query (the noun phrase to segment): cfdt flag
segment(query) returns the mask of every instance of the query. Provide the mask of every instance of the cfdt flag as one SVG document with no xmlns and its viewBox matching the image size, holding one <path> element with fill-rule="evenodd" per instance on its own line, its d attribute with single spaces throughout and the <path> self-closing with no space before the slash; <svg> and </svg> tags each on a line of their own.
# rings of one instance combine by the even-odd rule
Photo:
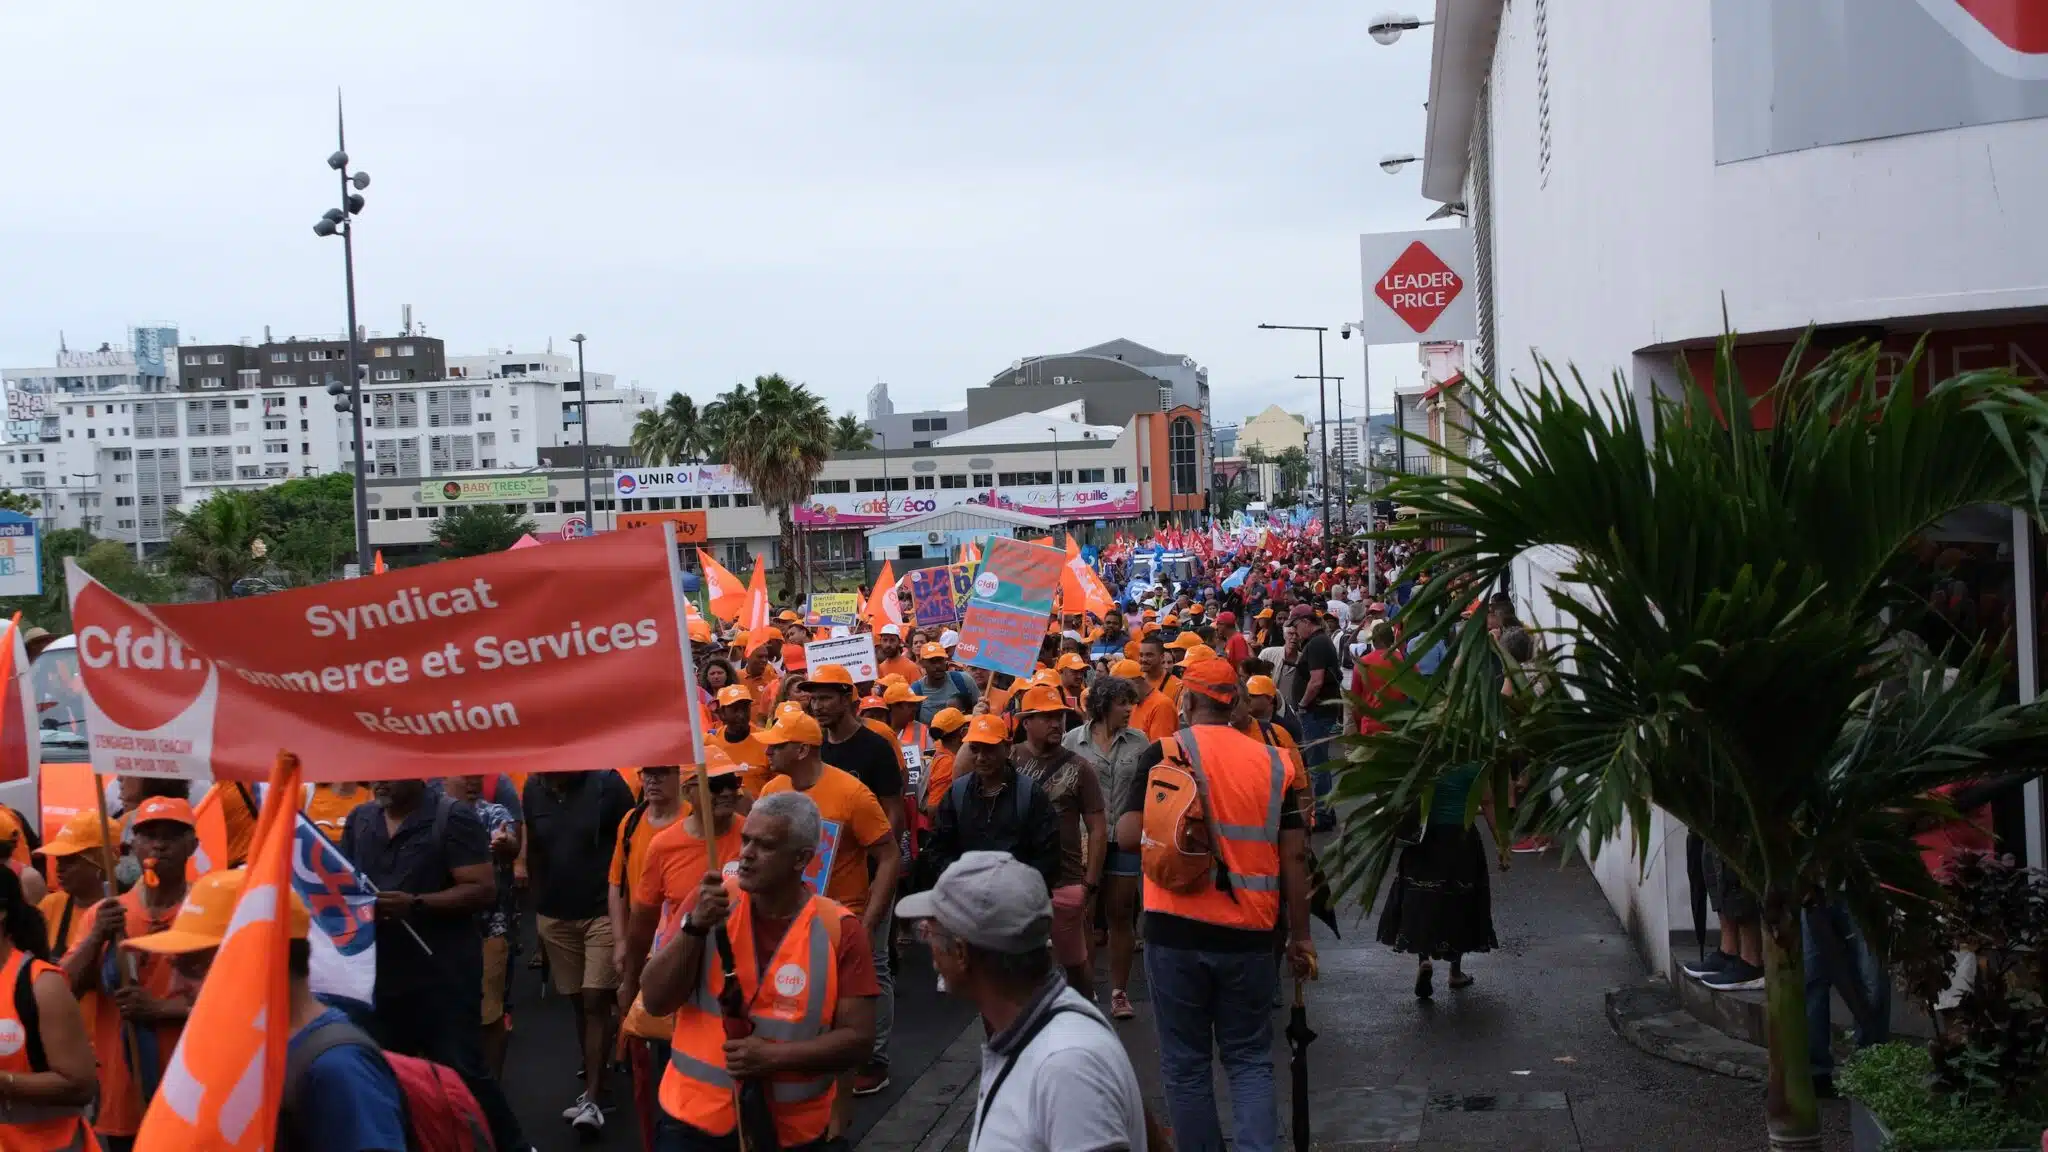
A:
<svg viewBox="0 0 2048 1152">
<path fill-rule="evenodd" d="M 372 1003 L 376 972 L 375 888 L 327 838 L 302 811 L 297 813 L 292 858 L 292 885 L 308 907 L 311 917 L 309 940 L 311 955 L 310 983 L 313 991 L 326 1000 L 345 999 L 369 1008 Z"/>
</svg>

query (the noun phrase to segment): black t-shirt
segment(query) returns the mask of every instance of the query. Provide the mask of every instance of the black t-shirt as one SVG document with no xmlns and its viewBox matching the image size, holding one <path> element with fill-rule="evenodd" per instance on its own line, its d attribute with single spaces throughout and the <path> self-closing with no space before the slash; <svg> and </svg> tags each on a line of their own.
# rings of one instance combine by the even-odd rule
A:
<svg viewBox="0 0 2048 1152">
<path fill-rule="evenodd" d="M 340 850 L 379 889 L 423 895 L 453 887 L 453 869 L 489 862 L 489 835 L 473 809 L 430 791 L 394 833 L 389 830 L 384 809 L 371 802 L 357 806 L 346 818 Z M 406 921 L 414 931 L 380 930 L 376 958 L 376 987 L 381 994 L 392 994 L 436 988 L 467 990 L 472 996 L 482 976 L 481 936 L 473 912 L 443 915 L 421 907 Z M 436 842 L 437 813 L 446 805 L 441 838 Z M 423 942 L 431 955 L 420 949 Z"/>
<path fill-rule="evenodd" d="M 1256 952 L 1272 948 L 1277 927 L 1272 931 L 1236 929 L 1147 909 L 1144 913 L 1144 937 L 1147 942 L 1170 948 L 1227 952 Z M 1156 741 L 1140 756 L 1124 797 L 1121 811 L 1143 813 L 1150 771 L 1161 763 L 1164 755 L 1161 744 Z M 1284 797 L 1280 823 L 1281 831 L 1305 829 L 1306 825 L 1301 815 L 1304 797 L 1298 789 Z"/>
<path fill-rule="evenodd" d="M 878 800 L 900 799 L 903 794 L 903 779 L 897 751 L 890 742 L 861 723 L 850 738 L 842 742 L 834 742 L 828 735 L 820 754 L 823 761 L 855 776 L 873 792 Z"/>
<path fill-rule="evenodd" d="M 1302 645 L 1295 667 L 1301 689 L 1305 692 L 1308 679 L 1313 672 L 1320 669 L 1325 673 L 1321 686 L 1314 699 L 1305 701 L 1297 700 L 1297 704 L 1305 703 L 1319 709 L 1334 710 L 1342 708 L 1342 665 L 1335 645 L 1327 632 L 1319 631 Z"/>
<path fill-rule="evenodd" d="M 526 782 L 523 799 L 527 822 L 527 857 L 537 913 L 554 919 L 585 920 L 607 915 L 607 878 L 621 820 L 635 803 L 631 791 L 617 772 L 609 771 L 566 774 L 566 789 L 559 795 L 546 776 L 537 774 Z"/>
</svg>

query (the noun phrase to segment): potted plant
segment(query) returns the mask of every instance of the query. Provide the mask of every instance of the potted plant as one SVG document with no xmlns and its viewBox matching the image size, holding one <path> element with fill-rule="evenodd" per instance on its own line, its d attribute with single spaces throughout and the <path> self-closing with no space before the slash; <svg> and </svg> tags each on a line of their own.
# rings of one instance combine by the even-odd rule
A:
<svg viewBox="0 0 2048 1152">
<path fill-rule="evenodd" d="M 1902 907 L 1898 933 L 1897 965 L 1909 991 L 1936 1022 L 1937 1033 L 1931 1044 L 1888 1043 L 1859 1053 L 1838 1076 L 1838 1088 L 1850 1099 L 1857 1152 L 1921 1152 L 2035 1148 L 2048 1121 L 2048 913 L 2048 875 L 2019 867 L 2010 857 L 1964 851 L 1941 869 L 1945 900 L 1928 908 L 1921 925 L 1905 924 L 1918 911 Z M 1971 978 L 1955 993 L 1958 956 L 1970 956 Z"/>
</svg>

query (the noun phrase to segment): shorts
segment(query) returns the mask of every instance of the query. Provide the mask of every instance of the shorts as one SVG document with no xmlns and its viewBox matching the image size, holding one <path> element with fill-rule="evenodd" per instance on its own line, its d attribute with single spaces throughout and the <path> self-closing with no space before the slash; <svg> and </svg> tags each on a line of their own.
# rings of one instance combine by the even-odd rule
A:
<svg viewBox="0 0 2048 1152">
<path fill-rule="evenodd" d="M 1089 963 L 1088 942 L 1088 927 L 1085 921 L 1086 891 L 1084 886 L 1076 884 L 1056 888 L 1052 894 L 1052 915 L 1051 938 L 1055 961 L 1064 967 L 1080 967 Z"/>
<path fill-rule="evenodd" d="M 1757 920 L 1760 915 L 1760 904 L 1742 885 L 1739 878 L 1710 847 L 1703 852 L 1703 869 L 1706 875 L 1708 893 L 1712 907 L 1725 920 L 1743 922 Z"/>
<path fill-rule="evenodd" d="M 565 996 L 584 991 L 611 991 L 618 987 L 620 978 L 613 959 L 614 935 L 609 918 L 603 916 L 579 920 L 562 920 L 537 915 L 537 928 L 556 992 Z"/>
<path fill-rule="evenodd" d="M 1141 876 L 1142 854 L 1133 850 L 1129 852 L 1112 847 L 1108 852 L 1105 862 L 1105 874 L 1111 876 L 1135 878 Z"/>
<path fill-rule="evenodd" d="M 509 960 L 509 938 L 505 936 L 486 937 L 482 943 L 482 996 L 481 1025 L 487 1027 L 496 1023 L 505 1015 Z"/>
</svg>

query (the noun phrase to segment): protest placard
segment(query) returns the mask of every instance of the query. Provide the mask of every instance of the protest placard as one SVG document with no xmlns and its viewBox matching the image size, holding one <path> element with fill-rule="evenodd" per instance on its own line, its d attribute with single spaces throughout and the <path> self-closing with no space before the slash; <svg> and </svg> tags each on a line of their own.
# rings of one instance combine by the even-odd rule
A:
<svg viewBox="0 0 2048 1152">
<path fill-rule="evenodd" d="M 964 566 L 944 566 L 914 570 L 908 575 L 912 601 L 912 620 L 919 626 L 950 626 L 960 619 L 960 597 L 955 589 L 965 580 Z"/>
<path fill-rule="evenodd" d="M 1066 557 L 1062 550 L 999 537 L 992 538 L 979 572 L 974 576 L 972 594 L 967 604 L 956 656 L 962 663 L 1027 678 L 1034 671 Z"/>
<path fill-rule="evenodd" d="M 878 676 L 878 664 L 872 634 L 861 634 L 813 642 L 804 646 L 805 659 L 810 673 L 815 675 L 818 669 L 827 665 L 836 665 L 846 668 L 855 682 L 872 681 Z"/>
<path fill-rule="evenodd" d="M 71 563 L 66 570 L 76 632 L 90 759 L 100 773 L 265 780 L 280 749 L 297 754 L 308 782 L 612 768 L 619 764 L 701 763 L 701 741 L 690 711 L 674 702 L 695 697 L 672 530 L 665 526 L 433 564 L 261 596 L 206 603 L 143 605 L 127 602 Z"/>
<path fill-rule="evenodd" d="M 850 628 L 855 625 L 860 608 L 860 596 L 856 593 L 813 593 L 808 597 L 807 624 L 812 627 L 843 627 Z"/>
</svg>

